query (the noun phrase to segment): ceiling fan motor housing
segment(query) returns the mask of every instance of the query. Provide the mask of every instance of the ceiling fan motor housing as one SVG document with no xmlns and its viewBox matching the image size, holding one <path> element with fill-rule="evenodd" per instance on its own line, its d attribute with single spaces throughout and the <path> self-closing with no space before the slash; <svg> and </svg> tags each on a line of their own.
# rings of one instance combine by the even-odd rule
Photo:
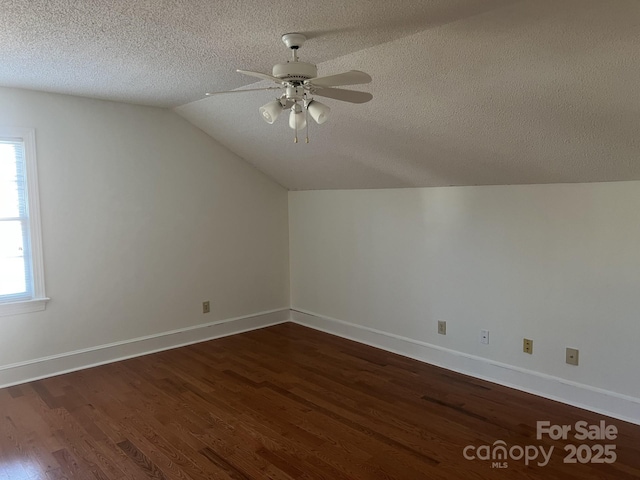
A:
<svg viewBox="0 0 640 480">
<path fill-rule="evenodd" d="M 292 81 L 302 81 L 317 77 L 317 67 L 312 64 L 304 62 L 293 62 L 289 63 L 284 63 L 275 65 L 272 71 L 272 75 L 283 80 Z"/>
</svg>

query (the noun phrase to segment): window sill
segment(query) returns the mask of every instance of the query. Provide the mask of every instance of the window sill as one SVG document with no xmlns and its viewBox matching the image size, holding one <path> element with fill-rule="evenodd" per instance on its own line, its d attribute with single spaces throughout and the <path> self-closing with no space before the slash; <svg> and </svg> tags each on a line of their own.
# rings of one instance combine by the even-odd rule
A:
<svg viewBox="0 0 640 480">
<path fill-rule="evenodd" d="M 39 298 L 36 299 L 6 303 L 0 303 L 0 316 L 16 315 L 19 314 L 28 313 L 45 310 L 46 304 L 50 299 L 48 298 Z"/>
</svg>

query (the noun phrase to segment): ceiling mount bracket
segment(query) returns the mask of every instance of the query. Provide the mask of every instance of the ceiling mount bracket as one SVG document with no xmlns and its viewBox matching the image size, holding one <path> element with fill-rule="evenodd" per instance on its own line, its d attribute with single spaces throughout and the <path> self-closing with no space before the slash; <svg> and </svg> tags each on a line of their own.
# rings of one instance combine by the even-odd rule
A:
<svg viewBox="0 0 640 480">
<path fill-rule="evenodd" d="M 282 36 L 282 40 L 289 49 L 295 50 L 299 49 L 303 45 L 306 40 L 306 36 L 302 34 L 298 33 L 288 33 L 283 35 Z"/>
</svg>

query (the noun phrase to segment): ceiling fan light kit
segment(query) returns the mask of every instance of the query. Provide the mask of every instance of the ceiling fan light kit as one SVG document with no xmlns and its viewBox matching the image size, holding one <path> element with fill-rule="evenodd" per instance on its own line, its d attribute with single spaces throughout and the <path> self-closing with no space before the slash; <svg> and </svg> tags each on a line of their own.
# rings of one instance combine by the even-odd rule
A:
<svg viewBox="0 0 640 480">
<path fill-rule="evenodd" d="M 284 109 L 282 105 L 279 100 L 275 100 L 268 103 L 259 108 L 259 111 L 265 121 L 270 124 L 273 124 L 283 110 Z"/>
<path fill-rule="evenodd" d="M 329 107 L 313 99 L 307 106 L 307 110 L 309 114 L 317 124 L 322 124 L 327 121 L 330 111 Z"/>
<path fill-rule="evenodd" d="M 306 116 L 301 106 L 296 103 L 291 109 L 289 120 L 289 127 L 295 130 L 300 130 L 304 129 L 307 125 Z"/>
<path fill-rule="evenodd" d="M 282 40 L 292 52 L 292 61 L 275 65 L 272 70 L 272 75 L 256 72 L 241 70 L 236 70 L 240 73 L 261 79 L 273 81 L 280 86 L 274 87 L 207 93 L 207 96 L 229 93 L 240 93 L 248 91 L 265 90 L 284 90 L 279 97 L 259 108 L 260 115 L 266 123 L 273 124 L 281 113 L 290 108 L 289 125 L 295 132 L 294 142 L 298 143 L 297 131 L 307 127 L 306 143 L 309 142 L 307 117 L 310 116 L 318 124 L 324 124 L 329 118 L 330 108 L 314 99 L 314 95 L 352 103 L 364 103 L 370 101 L 373 97 L 370 93 L 336 88 L 331 88 L 336 86 L 365 84 L 371 82 L 371 77 L 364 72 L 353 70 L 339 74 L 321 77 L 317 77 L 317 67 L 312 64 L 299 61 L 297 51 L 304 44 L 306 37 L 299 33 L 289 33 L 282 36 Z"/>
</svg>

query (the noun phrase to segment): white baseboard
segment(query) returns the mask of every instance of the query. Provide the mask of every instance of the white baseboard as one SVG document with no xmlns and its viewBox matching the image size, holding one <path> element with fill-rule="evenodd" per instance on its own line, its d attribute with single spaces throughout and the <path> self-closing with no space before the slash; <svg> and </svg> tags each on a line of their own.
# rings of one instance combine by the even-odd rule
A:
<svg viewBox="0 0 640 480">
<path fill-rule="evenodd" d="M 132 339 L 17 363 L 0 367 L 0 388 L 6 387 L 87 368 L 262 328 L 290 321 L 318 330 L 461 373 L 622 420 L 640 425 L 640 399 L 541 373 L 497 362 L 386 332 L 301 310 L 277 309 Z"/>
<path fill-rule="evenodd" d="M 126 359 L 236 334 L 286 322 L 290 320 L 290 310 L 287 308 L 267 311 L 156 334 L 65 353 L 12 364 L 0 367 L 0 388 L 6 387 Z"/>
<path fill-rule="evenodd" d="M 550 399 L 632 423 L 640 425 L 640 399 L 537 372 L 494 361 L 386 332 L 323 316 L 312 312 L 291 309 L 291 320 L 295 323 L 362 343 L 464 374 Z"/>
</svg>

